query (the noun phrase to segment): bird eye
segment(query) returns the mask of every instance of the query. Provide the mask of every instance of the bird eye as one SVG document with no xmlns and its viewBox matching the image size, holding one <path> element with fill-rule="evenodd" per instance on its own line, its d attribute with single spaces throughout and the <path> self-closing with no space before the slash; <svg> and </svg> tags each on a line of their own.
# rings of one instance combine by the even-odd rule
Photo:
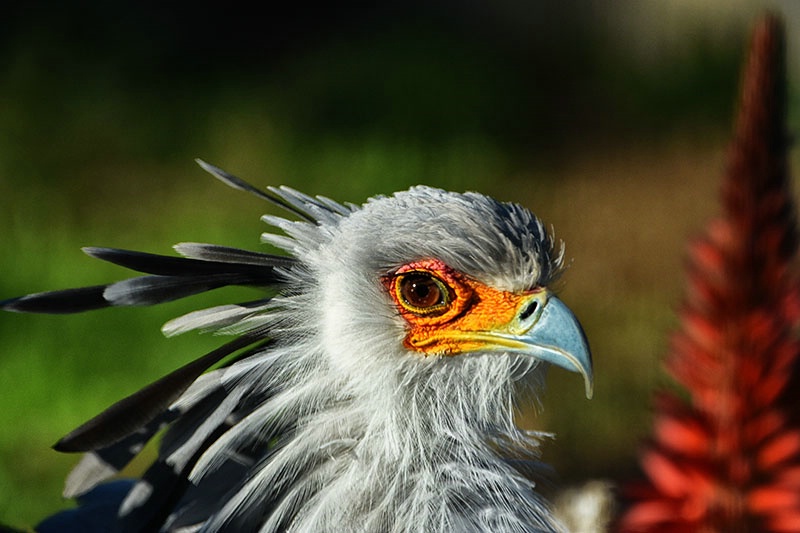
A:
<svg viewBox="0 0 800 533">
<path fill-rule="evenodd" d="M 398 276 L 395 287 L 398 299 L 408 310 L 417 314 L 426 315 L 445 309 L 450 302 L 450 293 L 444 282 L 428 273 L 414 271 Z"/>
</svg>

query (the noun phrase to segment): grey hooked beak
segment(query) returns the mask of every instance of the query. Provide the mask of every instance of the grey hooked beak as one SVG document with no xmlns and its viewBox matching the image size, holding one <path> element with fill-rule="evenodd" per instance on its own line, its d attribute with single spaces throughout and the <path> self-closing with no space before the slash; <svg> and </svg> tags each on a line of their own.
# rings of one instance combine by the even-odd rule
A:
<svg viewBox="0 0 800 533">
<path fill-rule="evenodd" d="M 584 379 L 587 399 L 593 396 L 593 373 L 591 353 L 583 329 L 572 311 L 560 300 L 546 291 L 533 294 L 528 305 L 522 306 L 522 310 L 509 329 L 510 337 L 515 341 L 510 350 L 523 353 L 576 373 L 580 373 Z"/>
</svg>

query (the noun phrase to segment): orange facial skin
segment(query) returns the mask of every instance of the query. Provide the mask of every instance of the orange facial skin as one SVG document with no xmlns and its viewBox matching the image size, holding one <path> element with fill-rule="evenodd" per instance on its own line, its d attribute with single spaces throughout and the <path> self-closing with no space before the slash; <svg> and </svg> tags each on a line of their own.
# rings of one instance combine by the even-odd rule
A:
<svg viewBox="0 0 800 533">
<path fill-rule="evenodd" d="M 509 329 L 523 306 L 531 301 L 531 297 L 543 289 L 516 293 L 506 292 L 495 289 L 466 276 L 436 259 L 425 259 L 405 265 L 392 274 L 384 277 L 383 282 L 401 314 L 408 324 L 408 331 L 403 343 L 406 347 L 426 355 L 456 355 L 467 352 L 474 352 L 489 347 L 497 348 L 498 342 L 497 333 L 510 333 Z M 441 290 L 441 297 L 432 304 L 435 299 L 429 291 Z M 421 285 L 422 290 L 415 290 L 416 285 Z M 420 302 L 431 305 L 419 306 Z"/>
</svg>

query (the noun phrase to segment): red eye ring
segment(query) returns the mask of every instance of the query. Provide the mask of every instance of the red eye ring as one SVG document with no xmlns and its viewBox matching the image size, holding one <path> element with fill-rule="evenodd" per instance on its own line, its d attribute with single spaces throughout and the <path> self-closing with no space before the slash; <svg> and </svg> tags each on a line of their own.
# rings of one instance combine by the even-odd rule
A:
<svg viewBox="0 0 800 533">
<path fill-rule="evenodd" d="M 430 258 L 408 263 L 382 277 L 381 281 L 408 324 L 414 327 L 436 327 L 456 319 L 475 303 L 471 281 L 462 274 L 438 259 Z"/>
</svg>

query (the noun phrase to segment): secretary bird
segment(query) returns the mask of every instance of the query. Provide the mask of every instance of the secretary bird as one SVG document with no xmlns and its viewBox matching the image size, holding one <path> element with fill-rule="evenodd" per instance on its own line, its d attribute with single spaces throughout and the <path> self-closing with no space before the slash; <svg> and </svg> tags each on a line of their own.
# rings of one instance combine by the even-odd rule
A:
<svg viewBox="0 0 800 533">
<path fill-rule="evenodd" d="M 87 452 L 67 479 L 64 496 L 78 499 L 80 507 L 60 513 L 40 524 L 39 531 L 74 531 L 398 532 L 475 531 L 498 532 L 561 531 L 561 527 L 529 476 L 538 469 L 539 433 L 519 429 L 514 423 L 514 407 L 540 393 L 549 363 L 582 374 L 588 398 L 592 393 L 592 360 L 583 331 L 573 313 L 547 288 L 563 272 L 564 248 L 528 209 L 475 193 L 458 194 L 421 186 L 357 206 L 309 196 L 286 187 L 259 189 L 200 160 L 202 168 L 229 185 L 252 193 L 290 212 L 293 220 L 267 215 L 262 219 L 282 233 L 265 233 L 261 239 L 289 255 L 272 255 L 208 244 L 184 243 L 174 246 L 181 258 L 106 248 L 85 248 L 86 254 L 147 275 L 105 285 L 34 294 L 0 302 L 5 311 L 71 313 L 108 307 L 157 304 L 233 284 L 264 288 L 263 299 L 196 311 L 168 322 L 162 329 L 167 336 L 194 330 L 236 335 L 235 339 L 127 397 L 62 438 L 54 447 L 64 452 Z M 140 479 L 109 481 L 162 429 L 158 458 Z M 229 355 L 229 361 L 207 372 Z"/>
</svg>

